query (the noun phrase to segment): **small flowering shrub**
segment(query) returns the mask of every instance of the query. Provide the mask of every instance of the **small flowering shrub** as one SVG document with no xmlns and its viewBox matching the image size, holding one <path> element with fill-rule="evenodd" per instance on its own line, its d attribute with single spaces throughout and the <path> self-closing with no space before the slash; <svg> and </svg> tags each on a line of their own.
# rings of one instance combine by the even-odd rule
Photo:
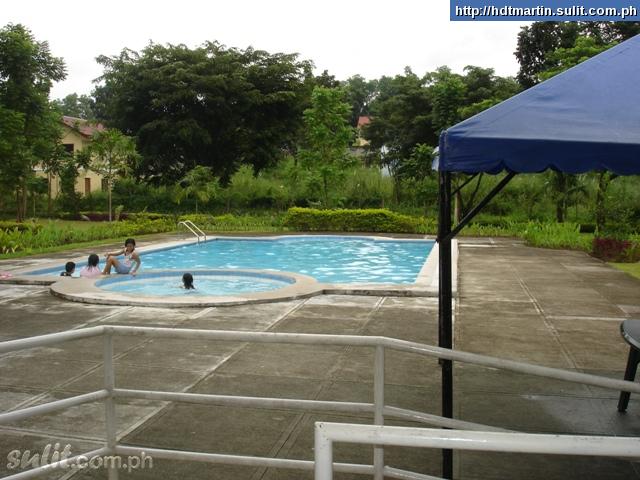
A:
<svg viewBox="0 0 640 480">
<path fill-rule="evenodd" d="M 621 239 L 610 237 L 596 237 L 593 241 L 593 255 L 605 261 L 624 263 L 630 263 L 640 261 L 640 243 L 629 240 Z"/>
</svg>

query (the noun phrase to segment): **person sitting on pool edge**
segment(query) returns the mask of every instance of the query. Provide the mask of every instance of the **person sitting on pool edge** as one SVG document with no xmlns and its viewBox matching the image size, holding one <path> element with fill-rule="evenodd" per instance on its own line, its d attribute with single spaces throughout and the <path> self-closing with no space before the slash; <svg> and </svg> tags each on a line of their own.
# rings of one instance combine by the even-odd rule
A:
<svg viewBox="0 0 640 480">
<path fill-rule="evenodd" d="M 195 289 L 195 287 L 193 284 L 193 277 L 191 273 L 185 273 L 182 278 L 183 282 L 183 288 L 188 290 L 191 289 Z"/>
<path fill-rule="evenodd" d="M 135 240 L 131 238 L 125 239 L 125 245 L 124 249 L 117 252 L 106 254 L 106 263 L 102 273 L 106 275 L 110 274 L 111 270 L 113 266 L 118 274 L 128 274 L 135 275 L 141 264 L 140 256 L 135 251 Z M 124 255 L 123 260 L 118 260 L 116 257 L 120 255 Z"/>
</svg>

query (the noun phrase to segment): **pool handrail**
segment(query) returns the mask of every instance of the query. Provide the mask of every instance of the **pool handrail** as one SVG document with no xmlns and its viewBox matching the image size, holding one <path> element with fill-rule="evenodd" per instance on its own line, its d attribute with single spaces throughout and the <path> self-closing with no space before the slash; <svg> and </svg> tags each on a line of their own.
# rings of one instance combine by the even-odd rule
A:
<svg viewBox="0 0 640 480">
<path fill-rule="evenodd" d="M 200 243 L 201 237 L 203 237 L 205 242 L 207 241 L 207 237 L 205 232 L 192 221 L 190 220 L 179 221 L 177 225 L 183 225 L 197 238 L 197 242 Z"/>
</svg>

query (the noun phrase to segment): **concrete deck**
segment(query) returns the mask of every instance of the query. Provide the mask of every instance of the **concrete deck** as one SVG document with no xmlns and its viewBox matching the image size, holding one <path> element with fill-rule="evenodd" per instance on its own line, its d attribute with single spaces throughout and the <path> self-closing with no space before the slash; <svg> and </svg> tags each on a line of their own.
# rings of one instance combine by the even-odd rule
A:
<svg viewBox="0 0 640 480">
<path fill-rule="evenodd" d="M 465 239 L 461 241 L 455 343 L 458 349 L 544 365 L 622 378 L 628 348 L 619 335 L 619 321 L 640 315 L 640 282 L 582 253 L 528 248 L 512 240 Z M 226 307 L 169 309 L 78 304 L 55 298 L 42 286 L 0 285 L 0 341 L 95 325 L 111 324 L 256 331 L 380 335 L 437 344 L 437 299 L 328 295 L 282 303 Z M 129 338 L 116 340 L 116 383 L 118 387 L 209 393 L 372 402 L 372 353 L 360 348 L 257 345 Z M 313 459 L 313 422 L 319 420 L 368 423 L 367 416 L 191 405 L 132 400 L 117 403 L 120 443 L 164 448 L 307 459 Z M 455 364 L 455 410 L 456 418 L 530 432 L 640 436 L 640 397 L 632 395 L 627 414 L 617 413 L 617 392 L 466 365 Z M 98 389 L 102 379 L 100 340 L 94 339 L 0 356 L 0 412 Z M 486 479 L 640 479 L 640 464 L 622 460 L 540 455 L 461 453 L 455 455 L 455 479 Z M 101 404 L 88 404 L 0 428 L 0 476 L 8 475 L 6 456 L 13 449 L 40 451 L 47 443 L 71 444 L 73 454 L 102 446 L 104 409 Z M 386 403 L 436 414 L 440 411 L 440 376 L 436 360 L 388 351 Z M 154 468 L 121 474 L 126 479 L 311 479 L 308 472 L 154 460 Z M 434 475 L 441 473 L 439 451 L 390 448 L 386 450 L 386 464 Z M 335 461 L 371 463 L 370 447 L 337 445 Z M 104 469 L 43 478 L 107 478 Z M 0 262 L 0 271 L 26 265 L 31 259 Z M 364 476 L 335 475 L 342 480 Z"/>
</svg>

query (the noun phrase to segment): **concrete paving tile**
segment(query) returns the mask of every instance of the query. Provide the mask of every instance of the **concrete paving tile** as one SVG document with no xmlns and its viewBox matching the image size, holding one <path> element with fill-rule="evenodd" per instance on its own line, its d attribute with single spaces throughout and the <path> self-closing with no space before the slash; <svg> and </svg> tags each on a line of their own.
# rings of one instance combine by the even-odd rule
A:
<svg viewBox="0 0 640 480">
<path fill-rule="evenodd" d="M 505 359 L 532 363 L 537 365 L 561 368 L 571 367 L 570 362 L 565 356 L 560 346 L 550 334 L 534 333 L 524 335 L 521 329 L 510 328 L 490 329 L 485 330 L 483 335 L 479 334 L 477 328 L 458 324 L 455 332 L 461 332 L 460 339 L 456 338 L 455 343 L 455 348 L 469 352 L 483 354 Z"/>
<path fill-rule="evenodd" d="M 373 308 L 381 299 L 383 297 L 374 296 L 342 295 L 321 295 L 312 297 L 305 301 L 305 305 L 310 306 L 317 306 L 332 307 L 336 306 L 355 307 Z"/>
<path fill-rule="evenodd" d="M 45 393 L 48 390 L 42 389 L 36 389 L 9 387 L 3 387 L 2 392 L 0 395 L 0 412 L 4 412 L 15 409 L 19 405 L 27 403 L 34 398 Z"/>
<path fill-rule="evenodd" d="M 383 310 L 387 308 L 399 308 L 405 310 L 418 310 L 422 311 L 431 310 L 438 310 L 438 301 L 437 297 L 385 297 L 380 309 Z"/>
<path fill-rule="evenodd" d="M 244 348 L 239 354 L 235 355 L 220 368 L 219 373 L 241 374 L 245 373 L 272 376 L 284 376 L 322 379 L 329 375 L 345 350 L 345 347 L 304 345 L 266 344 L 254 344 Z"/>
<path fill-rule="evenodd" d="M 50 356 L 38 356 L 22 355 L 20 356 L 4 357 L 0 358 L 0 370 L 2 374 L 0 378 L 0 386 L 5 387 L 52 388 L 58 385 L 67 382 L 96 367 L 98 362 L 69 361 L 64 358 L 55 359 Z"/>
<path fill-rule="evenodd" d="M 440 414 L 440 402 L 441 398 L 439 390 L 429 387 L 423 387 L 389 384 L 385 384 L 385 405 L 427 413 Z M 373 387 L 372 383 L 334 381 L 329 383 L 324 387 L 317 398 L 321 400 L 373 403 L 374 399 Z"/>
<path fill-rule="evenodd" d="M 237 375 L 212 373 L 188 391 L 192 393 L 204 393 L 213 394 L 281 398 L 302 399 L 309 400 L 317 398 L 323 384 L 316 379 L 306 379 L 298 377 L 274 376 L 267 377 L 259 375 L 241 374 Z"/>
<path fill-rule="evenodd" d="M 273 445 L 281 441 L 282 436 L 286 437 L 289 426 L 299 414 L 277 410 L 257 409 L 203 405 L 173 404 L 125 438 L 124 443 L 143 446 L 204 452 L 262 456 L 269 455 Z"/>
<path fill-rule="evenodd" d="M 628 345 L 621 337 L 618 322 L 595 320 L 570 320 L 554 319 L 550 320 L 558 333 L 560 341 L 565 349 L 569 352 L 574 359 L 578 368 L 611 370 L 619 368 L 625 369 L 628 352 Z"/>
<path fill-rule="evenodd" d="M 469 393 L 499 393 L 523 395 L 551 395 L 584 397 L 593 395 L 589 387 L 579 384 L 509 371 L 456 362 L 454 368 L 454 381 L 455 389 L 464 394 Z"/>
<path fill-rule="evenodd" d="M 323 318 L 314 316 L 310 317 L 306 316 L 303 312 L 297 312 L 296 314 L 289 316 L 278 324 L 273 331 L 293 333 L 322 334 L 357 335 L 367 320 L 367 317 L 351 318 L 338 317 L 337 318 L 327 315 Z"/>
<path fill-rule="evenodd" d="M 518 454 L 486 452 L 459 452 L 460 478 L 467 480 L 532 480 L 536 479 L 555 480 L 629 480 L 640 478 L 629 461 L 597 457 L 587 457 L 548 455 Z"/>
<path fill-rule="evenodd" d="M 156 338 L 138 346 L 118 358 L 117 363 L 139 366 L 159 367 L 163 369 L 179 369 L 189 371 L 206 371 L 217 365 L 241 345 L 241 343 L 201 340 L 163 338 Z"/>
<path fill-rule="evenodd" d="M 48 414 L 40 415 L 8 424 L 9 426 L 31 432 L 37 432 L 49 434 L 95 440 L 103 440 L 105 435 L 104 421 L 105 417 L 105 408 L 102 402 L 87 403 Z M 161 402 L 154 402 L 136 399 L 119 399 L 116 406 L 117 430 L 120 434 L 164 404 Z M 64 392 L 53 392 L 40 398 L 36 405 L 70 397 L 71 394 Z"/>
<path fill-rule="evenodd" d="M 436 311 L 404 310 L 397 308 L 386 308 L 375 313 L 362 332 L 365 335 L 382 336 L 433 345 L 437 344 L 438 332 L 438 320 Z"/>
<path fill-rule="evenodd" d="M 386 349 L 385 358 L 385 383 L 393 384 L 434 387 L 440 380 L 440 369 L 437 359 L 409 353 L 393 351 Z M 339 367 L 331 377 L 336 380 L 355 382 L 373 382 L 374 354 L 360 348 L 348 352 L 341 361 Z"/>
<path fill-rule="evenodd" d="M 114 366 L 115 374 L 115 384 L 117 388 L 150 390 L 171 391 L 180 391 L 195 382 L 203 376 L 204 372 L 200 371 L 189 371 L 167 368 L 163 369 L 153 366 L 145 366 L 122 364 L 116 362 Z M 102 389 L 104 384 L 104 373 L 101 367 L 76 380 L 57 388 L 61 390 L 76 393 L 85 393 Z"/>
<path fill-rule="evenodd" d="M 458 413 L 455 417 L 468 421 L 533 433 L 565 433 L 602 435 L 610 430 L 606 420 L 600 416 L 600 406 L 597 400 L 592 398 L 570 397 L 551 395 L 524 394 L 471 393 L 459 391 L 455 393 L 454 406 Z"/>
<path fill-rule="evenodd" d="M 370 313 L 372 307 L 366 306 L 352 306 L 334 305 L 329 308 L 324 305 L 313 305 L 305 304 L 296 312 L 296 316 L 310 318 L 324 319 L 328 317 L 336 319 L 346 319 L 350 320 L 355 319 L 365 319 Z"/>
</svg>

